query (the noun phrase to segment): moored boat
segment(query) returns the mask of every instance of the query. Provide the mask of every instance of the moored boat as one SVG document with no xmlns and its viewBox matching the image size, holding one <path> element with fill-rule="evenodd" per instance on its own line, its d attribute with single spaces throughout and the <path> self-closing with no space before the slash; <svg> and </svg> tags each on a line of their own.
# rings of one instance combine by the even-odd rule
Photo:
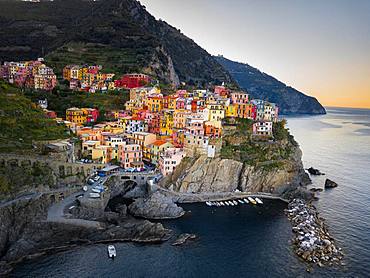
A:
<svg viewBox="0 0 370 278">
<path fill-rule="evenodd" d="M 239 203 L 244 204 L 244 201 L 240 200 L 238 200 Z"/>
<path fill-rule="evenodd" d="M 233 205 L 238 205 L 238 202 L 234 200 L 232 202 L 235 204 Z"/>
<path fill-rule="evenodd" d="M 256 204 L 258 203 L 251 197 L 248 197 L 248 199 L 251 203 L 255 205 Z"/>
<path fill-rule="evenodd" d="M 262 200 L 260 198 L 256 197 L 255 199 L 258 204 L 263 204 Z"/>
<path fill-rule="evenodd" d="M 248 204 L 249 203 L 248 199 L 244 199 L 246 198 L 243 199 L 246 204 Z"/>
<path fill-rule="evenodd" d="M 116 250 L 114 246 L 113 245 L 109 245 L 108 248 L 108 254 L 109 258 L 114 259 L 116 256 Z"/>
</svg>

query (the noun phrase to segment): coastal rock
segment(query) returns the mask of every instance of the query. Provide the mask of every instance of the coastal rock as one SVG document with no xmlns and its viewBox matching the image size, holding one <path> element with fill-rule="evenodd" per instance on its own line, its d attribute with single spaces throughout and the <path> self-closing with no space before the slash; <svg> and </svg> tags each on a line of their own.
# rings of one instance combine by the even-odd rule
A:
<svg viewBox="0 0 370 278">
<path fill-rule="evenodd" d="M 172 234 L 171 230 L 165 229 L 161 223 L 152 223 L 146 220 L 141 220 L 116 217 L 120 214 L 108 212 L 102 216 L 118 222 L 118 225 L 103 226 L 99 229 L 60 223 L 50 223 L 45 221 L 48 209 L 53 200 L 47 193 L 29 200 L 22 199 L 7 206 L 0 207 L 0 275 L 5 274 L 9 272 L 13 263 L 36 254 L 49 254 L 59 250 L 64 250 L 77 244 L 106 242 L 123 241 L 148 242 L 162 242 L 168 240 Z"/>
<path fill-rule="evenodd" d="M 219 158 L 211 159 L 206 156 L 200 156 L 191 160 L 187 160 L 179 166 L 173 174 L 161 180 L 160 186 L 170 189 L 177 192 L 186 193 L 233 192 L 237 190 L 244 192 L 263 192 L 274 193 L 290 197 L 294 195 L 293 191 L 298 191 L 298 194 L 302 194 L 310 198 L 313 196 L 309 192 L 305 192 L 301 185 L 306 185 L 311 182 L 308 175 L 304 170 L 301 160 L 302 154 L 298 146 L 291 146 L 290 159 L 279 161 L 279 167 L 270 166 L 268 161 L 266 164 L 256 166 L 248 165 L 236 160 Z"/>
<path fill-rule="evenodd" d="M 171 244 L 174 246 L 181 245 L 185 243 L 185 242 L 189 240 L 193 240 L 196 239 L 196 235 L 195 234 L 191 234 L 185 233 L 186 234 L 182 234 Z"/>
<path fill-rule="evenodd" d="M 321 192 L 324 190 L 321 188 L 311 188 L 310 191 L 313 192 Z"/>
<path fill-rule="evenodd" d="M 173 219 L 178 218 L 184 215 L 185 211 L 180 207 L 175 204 L 171 198 L 164 195 L 159 192 L 156 192 L 148 198 L 139 198 L 134 201 L 128 208 L 130 213 L 135 216 L 144 218 L 149 219 Z"/>
<path fill-rule="evenodd" d="M 312 262 L 320 266 L 338 264 L 343 257 L 343 253 L 335 245 L 334 239 L 330 235 L 323 219 L 319 217 L 315 207 L 311 204 L 299 199 L 295 199 L 291 202 L 290 202 L 286 211 L 288 217 L 292 224 L 292 230 L 294 234 L 293 241 L 295 253 L 304 260 L 311 263 Z"/>
<path fill-rule="evenodd" d="M 329 179 L 326 179 L 325 184 L 325 188 L 334 188 L 338 186 L 339 185 L 335 182 Z"/>
<path fill-rule="evenodd" d="M 217 158 L 213 159 L 203 155 L 196 159 L 193 163 L 182 169 L 182 176 L 172 182 L 174 190 L 179 192 L 186 193 L 218 192 L 232 192 L 237 189 L 239 182 L 239 177 L 243 167 L 243 163 L 234 160 Z"/>
<path fill-rule="evenodd" d="M 323 175 L 325 174 L 321 173 L 321 171 L 312 167 L 311 167 L 306 170 L 312 175 Z"/>
</svg>

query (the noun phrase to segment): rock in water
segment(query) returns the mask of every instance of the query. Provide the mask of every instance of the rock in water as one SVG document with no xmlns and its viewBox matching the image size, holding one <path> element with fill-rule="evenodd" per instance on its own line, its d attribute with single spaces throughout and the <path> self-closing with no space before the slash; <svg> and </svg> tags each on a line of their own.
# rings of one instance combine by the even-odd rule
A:
<svg viewBox="0 0 370 278">
<path fill-rule="evenodd" d="M 338 186 L 339 185 L 335 182 L 329 179 L 326 179 L 325 184 L 325 188 L 334 188 Z"/>
<path fill-rule="evenodd" d="M 191 239 L 192 240 L 196 238 L 196 235 L 195 234 L 191 234 L 185 233 L 186 234 L 181 234 L 175 241 L 175 242 L 171 244 L 174 246 L 175 246 L 184 244 L 187 240 Z"/>
<path fill-rule="evenodd" d="M 321 173 L 321 171 L 312 167 L 311 167 L 307 169 L 310 174 L 313 175 L 323 175 L 325 174 Z"/>
<path fill-rule="evenodd" d="M 144 218 L 149 219 L 171 219 L 178 218 L 184 215 L 185 211 L 180 207 L 176 205 L 170 197 L 167 197 L 160 193 L 156 192 L 149 197 L 151 198 L 139 198 L 134 201 L 128 208 L 130 213 L 135 216 Z"/>
</svg>

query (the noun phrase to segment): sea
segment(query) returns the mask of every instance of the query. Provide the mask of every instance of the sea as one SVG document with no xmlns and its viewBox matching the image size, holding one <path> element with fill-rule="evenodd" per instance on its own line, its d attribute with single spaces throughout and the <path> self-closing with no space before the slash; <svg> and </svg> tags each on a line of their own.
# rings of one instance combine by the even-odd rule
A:
<svg viewBox="0 0 370 278">
<path fill-rule="evenodd" d="M 284 213 L 286 206 L 283 202 L 265 200 L 263 206 L 240 205 L 235 207 L 208 207 L 204 204 L 191 204 L 183 206 L 187 213 L 182 219 L 161 222 L 167 227 L 173 230 L 174 234 L 193 233 L 197 235 L 197 239 L 180 246 L 171 246 L 172 240 L 162 244 L 149 244 L 123 243 L 115 244 L 118 257 L 114 260 L 107 259 L 107 245 L 82 246 L 60 253 L 19 264 L 11 277 L 205 277 L 370 277 L 370 110 L 360 109 L 328 108 L 326 115 L 314 116 L 287 117 L 289 129 L 300 145 L 303 152 L 303 163 L 306 168 L 313 166 L 323 172 L 324 176 L 312 177 L 313 184 L 309 187 L 324 188 L 325 179 L 328 178 L 338 183 L 338 188 L 324 190 L 316 195 L 320 198 L 315 203 L 321 216 L 326 219 L 330 232 L 345 253 L 344 266 L 334 267 L 314 267 L 311 273 L 307 272 L 307 265 L 296 257 L 292 249 L 291 242 L 292 236 L 291 225 Z"/>
</svg>

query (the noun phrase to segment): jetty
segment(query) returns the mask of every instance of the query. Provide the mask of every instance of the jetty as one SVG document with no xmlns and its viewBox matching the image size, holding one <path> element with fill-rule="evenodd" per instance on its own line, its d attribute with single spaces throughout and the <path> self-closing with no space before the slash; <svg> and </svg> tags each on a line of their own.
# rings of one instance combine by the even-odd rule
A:
<svg viewBox="0 0 370 278">
<path fill-rule="evenodd" d="M 255 193 L 251 192 L 231 192 L 199 193 L 189 193 L 175 192 L 158 186 L 158 190 L 163 194 L 167 196 L 171 196 L 175 201 L 177 203 L 185 203 L 210 202 L 233 201 L 237 201 L 238 199 L 242 199 L 250 197 L 255 199 L 256 198 L 274 200 L 278 200 L 288 204 L 289 200 L 285 199 L 278 195 L 269 193 L 259 192 Z"/>
</svg>

